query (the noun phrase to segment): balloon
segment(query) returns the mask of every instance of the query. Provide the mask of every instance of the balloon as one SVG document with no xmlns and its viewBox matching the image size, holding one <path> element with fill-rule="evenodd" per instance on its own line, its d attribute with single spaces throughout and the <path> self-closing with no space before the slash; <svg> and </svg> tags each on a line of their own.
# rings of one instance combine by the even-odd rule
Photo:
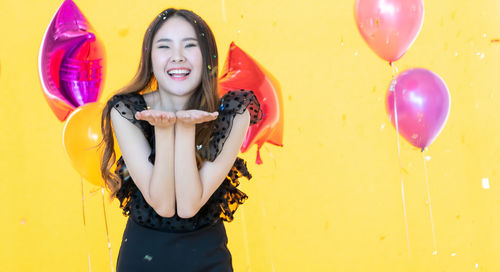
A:
<svg viewBox="0 0 500 272">
<path fill-rule="evenodd" d="M 100 169 L 100 155 L 97 146 L 102 139 L 100 122 L 103 105 L 99 103 L 89 103 L 78 108 L 70 115 L 65 124 L 63 134 L 63 144 L 66 152 L 70 159 L 73 166 L 81 176 L 91 183 L 98 186 L 104 186 L 104 182 L 101 176 Z"/>
<path fill-rule="evenodd" d="M 381 58 L 390 62 L 394 62 L 403 56 L 415 40 L 423 24 L 424 9 L 422 0 L 356 0 L 354 12 L 357 26 L 364 40 L 375 53 Z"/>
<path fill-rule="evenodd" d="M 46 31 L 40 48 L 38 65 L 39 75 L 44 95 L 49 105 L 59 120 L 63 122 L 76 107 L 98 100 L 103 84 L 105 69 L 105 63 L 104 48 L 90 24 L 72 0 L 65 0 L 57 11 Z"/>
<path fill-rule="evenodd" d="M 241 152 L 245 152 L 253 144 L 257 144 L 257 156 L 256 163 L 261 165 L 260 150 L 265 141 L 278 146 L 282 146 L 283 130 L 283 106 L 280 85 L 274 77 L 260 65 L 242 50 L 232 42 L 219 80 L 220 92 L 221 96 L 229 91 L 237 89 L 243 89 L 252 90 L 260 103 L 263 114 L 262 120 L 258 123 L 249 127 L 245 140 L 241 148 Z"/>
<path fill-rule="evenodd" d="M 391 83 L 387 92 L 386 99 L 386 108 L 389 118 L 394 126 L 397 119 L 399 133 L 410 143 L 416 147 L 423 149 L 431 144 L 440 133 L 446 122 L 449 114 L 450 106 L 450 97 L 448 89 L 444 81 L 436 74 L 428 70 L 420 68 L 415 68 L 406 70 L 398 75 Z"/>
</svg>

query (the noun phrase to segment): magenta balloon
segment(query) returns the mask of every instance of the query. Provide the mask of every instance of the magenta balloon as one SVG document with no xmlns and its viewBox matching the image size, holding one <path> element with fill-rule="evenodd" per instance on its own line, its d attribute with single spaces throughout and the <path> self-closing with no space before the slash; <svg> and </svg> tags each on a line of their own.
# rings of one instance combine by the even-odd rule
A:
<svg viewBox="0 0 500 272">
<path fill-rule="evenodd" d="M 422 149 L 430 145 L 440 133 L 446 122 L 449 114 L 450 106 L 450 97 L 448 89 L 444 81 L 436 74 L 428 70 L 420 68 L 413 68 L 400 73 L 391 83 L 387 92 L 386 99 L 386 108 L 389 118 L 395 127 L 396 114 L 397 114 L 398 128 L 400 135 L 413 145 Z"/>
<path fill-rule="evenodd" d="M 39 74 L 44 94 L 51 108 L 60 120 L 64 121 L 72 110 L 77 107 L 98 100 L 102 89 L 105 70 L 105 57 L 103 44 L 97 38 L 93 29 L 88 21 L 72 0 L 65 0 L 57 11 L 46 31 L 40 48 L 39 59 Z"/>
<path fill-rule="evenodd" d="M 383 59 L 392 62 L 397 60 L 403 56 L 415 40 L 420 30 L 423 23 L 424 9 L 422 0 L 356 0 L 354 12 L 358 29 L 366 42 L 373 51 Z"/>
</svg>

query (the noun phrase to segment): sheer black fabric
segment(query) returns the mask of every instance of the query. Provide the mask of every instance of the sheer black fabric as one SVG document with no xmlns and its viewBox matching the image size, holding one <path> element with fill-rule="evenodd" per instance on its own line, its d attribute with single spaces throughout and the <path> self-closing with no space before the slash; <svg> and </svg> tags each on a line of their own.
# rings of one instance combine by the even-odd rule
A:
<svg viewBox="0 0 500 272">
<path fill-rule="evenodd" d="M 247 199 L 247 195 L 238 189 L 240 177 L 252 178 L 246 167 L 246 163 L 242 158 L 237 158 L 232 168 L 223 182 L 207 202 L 194 217 L 185 219 L 180 217 L 176 214 L 171 218 L 160 217 L 146 201 L 130 176 L 122 157 L 117 162 L 117 167 L 115 173 L 122 179 L 122 185 L 117 194 L 124 215 L 128 216 L 142 226 L 168 232 L 187 232 L 196 230 L 215 223 L 222 219 L 229 222 L 233 220 L 233 216 L 238 206 Z M 204 158 L 210 161 L 214 161 L 222 149 L 225 142 L 231 131 L 233 119 L 238 114 L 242 114 L 247 108 L 251 118 L 250 124 L 255 124 L 262 119 L 262 113 L 259 102 L 252 91 L 244 90 L 237 90 L 226 93 L 220 100 L 219 115 L 214 124 L 214 129 L 209 144 L 198 148 Z M 155 148 L 154 129 L 148 122 L 135 119 L 135 113 L 146 109 L 147 105 L 142 95 L 138 94 L 115 95 L 109 102 L 125 118 L 141 129 L 149 143 L 152 151 L 149 157 L 149 162 L 154 163 L 155 157 Z"/>
</svg>

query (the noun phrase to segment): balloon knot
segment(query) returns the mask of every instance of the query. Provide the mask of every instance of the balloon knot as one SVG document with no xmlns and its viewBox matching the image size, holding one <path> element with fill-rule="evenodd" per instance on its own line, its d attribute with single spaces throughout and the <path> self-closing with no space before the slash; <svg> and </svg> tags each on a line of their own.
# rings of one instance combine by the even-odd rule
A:
<svg viewBox="0 0 500 272">
<path fill-rule="evenodd" d="M 257 152 L 256 164 L 261 165 L 263 163 L 260 155 L 260 147 L 258 147 Z"/>
</svg>

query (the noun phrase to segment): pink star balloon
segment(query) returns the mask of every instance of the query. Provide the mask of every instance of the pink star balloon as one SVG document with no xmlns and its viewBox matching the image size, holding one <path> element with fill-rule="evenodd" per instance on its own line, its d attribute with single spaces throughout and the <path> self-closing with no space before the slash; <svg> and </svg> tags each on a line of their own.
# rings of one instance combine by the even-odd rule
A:
<svg viewBox="0 0 500 272">
<path fill-rule="evenodd" d="M 261 165 L 260 148 L 266 142 L 282 147 L 283 131 L 283 108 L 282 97 L 279 83 L 274 77 L 246 53 L 232 42 L 219 80 L 220 92 L 221 96 L 229 91 L 237 89 L 243 89 L 252 90 L 255 94 L 261 106 L 263 113 L 263 119 L 258 123 L 249 127 L 245 140 L 241 148 L 241 152 L 245 152 L 253 144 L 257 144 L 257 156 L 256 163 Z"/>
<path fill-rule="evenodd" d="M 40 48 L 38 65 L 39 75 L 44 95 L 49 105 L 58 119 L 63 122 L 75 108 L 90 102 L 98 101 L 103 84 L 105 69 L 105 55 L 103 46 L 92 27 L 73 1 L 65 0 L 57 11 L 46 31 Z"/>
</svg>

